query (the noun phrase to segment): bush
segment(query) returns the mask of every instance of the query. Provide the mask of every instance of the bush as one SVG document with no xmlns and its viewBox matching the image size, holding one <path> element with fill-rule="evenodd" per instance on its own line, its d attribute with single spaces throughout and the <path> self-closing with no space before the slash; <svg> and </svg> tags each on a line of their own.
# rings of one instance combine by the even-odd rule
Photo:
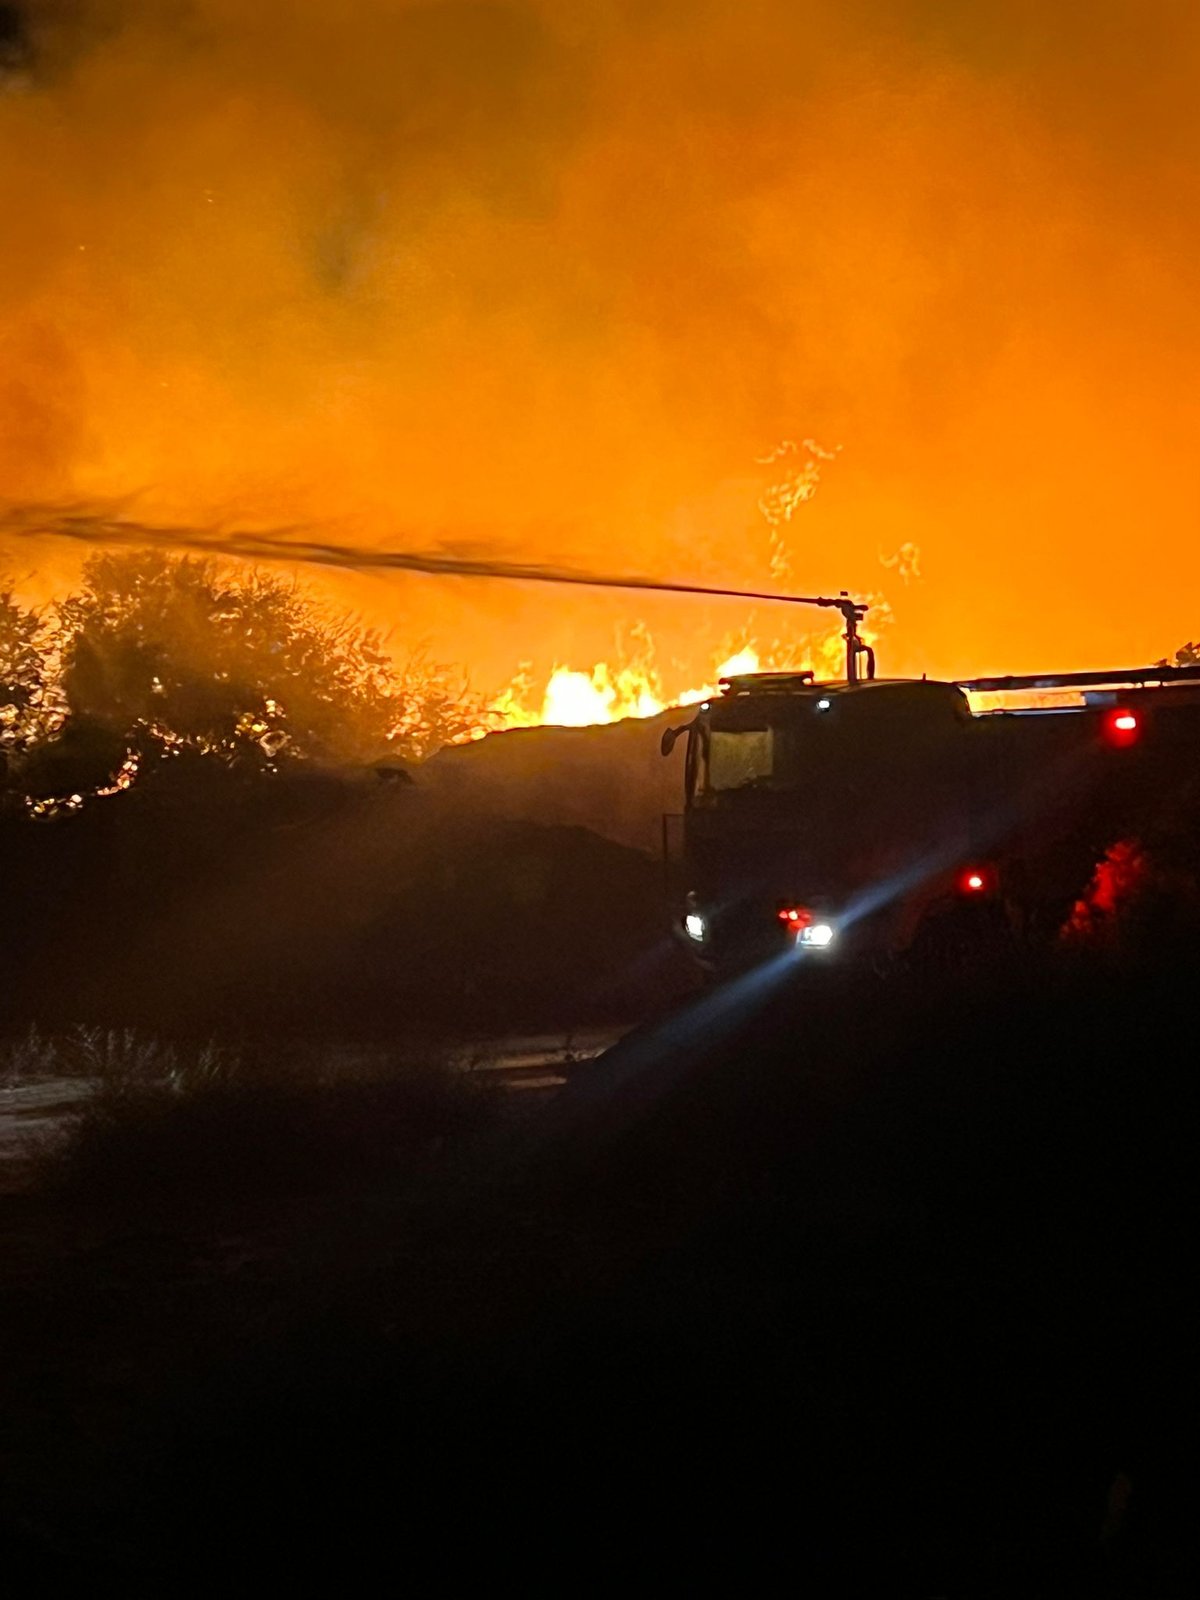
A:
<svg viewBox="0 0 1200 1600">
<path fill-rule="evenodd" d="M 214 1042 L 186 1048 L 129 1032 L 80 1030 L 59 1046 L 62 1058 L 93 1085 L 61 1141 L 44 1155 L 43 1176 L 51 1185 L 74 1194 L 119 1201 L 166 1197 L 237 1198 L 255 1194 L 307 1193 L 356 1184 L 403 1180 L 439 1150 L 447 1138 L 485 1125 L 492 1102 L 479 1085 L 441 1062 L 390 1057 L 308 1057 L 302 1048 L 241 1051 Z"/>
</svg>

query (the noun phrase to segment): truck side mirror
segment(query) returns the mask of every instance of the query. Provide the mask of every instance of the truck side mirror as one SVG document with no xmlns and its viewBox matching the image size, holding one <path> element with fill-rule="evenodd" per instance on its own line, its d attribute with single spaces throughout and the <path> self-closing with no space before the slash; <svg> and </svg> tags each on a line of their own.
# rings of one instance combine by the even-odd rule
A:
<svg viewBox="0 0 1200 1600">
<path fill-rule="evenodd" d="M 680 736 L 690 733 L 691 729 L 696 726 L 696 719 L 687 723 L 664 729 L 660 741 L 660 752 L 665 757 L 671 754 Z"/>
</svg>

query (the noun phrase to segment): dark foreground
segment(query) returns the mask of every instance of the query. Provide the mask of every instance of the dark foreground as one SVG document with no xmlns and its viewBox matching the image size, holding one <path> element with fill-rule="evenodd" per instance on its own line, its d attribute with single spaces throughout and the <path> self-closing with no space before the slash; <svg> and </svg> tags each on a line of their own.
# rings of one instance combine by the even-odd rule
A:
<svg viewBox="0 0 1200 1600">
<path fill-rule="evenodd" d="M 752 979 L 624 1042 L 535 1112 L 456 1106 L 444 1127 L 435 1094 L 389 1165 L 376 1141 L 359 1171 L 319 1160 L 311 1183 L 266 1158 L 256 1180 L 244 1142 L 228 1169 L 193 1162 L 188 1183 L 138 1182 L 136 1143 L 124 1146 L 108 1183 L 95 1150 L 70 1189 L 4 1201 L 4 1457 L 0 1499 L 6 1570 L 48 1584 L 117 1581 L 172 1591 L 230 1583 L 333 1585 L 348 1594 L 430 1581 L 561 1592 L 604 1584 L 911 1595 L 1193 1595 L 1200 1584 L 1194 1282 L 1197 1097 L 1193 958 L 1182 953 L 1148 967 L 1053 969 L 784 993 Z"/>
</svg>

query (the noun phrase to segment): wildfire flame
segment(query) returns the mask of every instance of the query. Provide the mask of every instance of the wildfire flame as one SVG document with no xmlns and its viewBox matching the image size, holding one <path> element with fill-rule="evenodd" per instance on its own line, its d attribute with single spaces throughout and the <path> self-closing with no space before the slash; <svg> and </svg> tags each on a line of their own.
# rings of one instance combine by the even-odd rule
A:
<svg viewBox="0 0 1200 1600">
<path fill-rule="evenodd" d="M 640 646 L 636 659 L 620 663 L 600 662 L 587 669 L 557 664 L 539 693 L 529 668 L 523 669 L 493 704 L 498 727 L 513 728 L 541 725 L 582 726 L 611 723 L 629 717 L 651 717 L 671 707 L 694 704 L 720 694 L 720 679 L 740 673 L 813 669 L 818 678 L 836 679 L 844 674 L 844 646 L 840 626 L 793 642 L 775 641 L 765 646 L 752 641 L 731 652 L 718 654 L 704 682 L 668 691 L 654 655 L 653 643 L 644 629 L 636 630 Z"/>
</svg>

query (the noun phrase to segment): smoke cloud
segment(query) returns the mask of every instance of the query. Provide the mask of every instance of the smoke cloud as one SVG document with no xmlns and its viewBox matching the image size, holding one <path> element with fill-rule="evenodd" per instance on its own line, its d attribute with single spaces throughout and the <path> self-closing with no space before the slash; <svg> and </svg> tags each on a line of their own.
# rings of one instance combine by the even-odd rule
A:
<svg viewBox="0 0 1200 1600">
<path fill-rule="evenodd" d="M 778 570 L 808 592 L 884 587 L 897 610 L 887 666 L 950 673 L 1094 665 L 1160 655 L 1197 631 L 1197 432 L 1200 12 L 1175 0 L 1099 0 L 1085 11 L 1026 0 L 641 0 L 254 0 L 3 0 L 0 20 L 0 498 L 12 502 L 137 501 L 147 525 L 337 526 L 356 550 L 384 546 L 393 527 L 444 530 L 488 561 L 683 575 L 701 585 L 760 590 Z M 645 617 L 667 654 L 705 663 L 729 616 L 678 600 L 566 592 L 553 605 L 521 588 L 406 579 L 337 577 L 338 596 L 499 683 L 522 657 L 588 660 L 607 652 L 616 622 Z M 782 526 L 771 525 L 772 453 L 787 438 L 840 450 L 816 493 Z M 892 592 L 878 554 L 919 546 L 922 581 Z M 43 571 L 70 572 L 48 546 Z"/>
</svg>

